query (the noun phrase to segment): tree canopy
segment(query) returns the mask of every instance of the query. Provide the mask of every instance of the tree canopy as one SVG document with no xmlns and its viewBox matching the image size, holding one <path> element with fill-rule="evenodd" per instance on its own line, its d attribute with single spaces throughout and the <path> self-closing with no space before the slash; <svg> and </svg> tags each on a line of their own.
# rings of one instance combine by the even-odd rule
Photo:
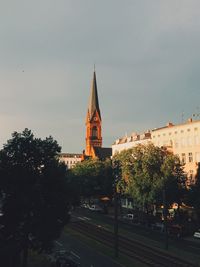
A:
<svg viewBox="0 0 200 267">
<path fill-rule="evenodd" d="M 144 207 L 153 204 L 158 204 L 162 203 L 162 190 L 165 188 L 167 191 L 167 200 L 169 204 L 173 202 L 179 202 L 181 197 L 180 193 L 184 185 L 184 174 L 178 158 L 164 148 L 155 147 L 152 143 L 148 145 L 138 145 L 132 149 L 126 150 L 116 155 L 115 155 L 114 159 L 121 161 L 122 175 L 122 179 L 126 181 L 124 185 L 124 192 L 132 196 L 135 201 L 140 205 Z"/>
<path fill-rule="evenodd" d="M 73 177 L 73 181 L 75 182 L 81 196 L 89 198 L 93 196 L 98 197 L 106 195 L 112 195 L 112 189 L 113 185 L 112 172 L 111 162 L 109 159 L 105 161 L 101 161 L 98 159 L 89 159 L 77 164 L 72 170 Z"/>
<path fill-rule="evenodd" d="M 66 167 L 59 162 L 58 155 L 61 149 L 57 142 L 51 136 L 44 139 L 36 138 L 30 130 L 26 129 L 22 133 L 14 132 L 11 139 L 7 141 L 0 153 L 0 187 L 2 210 L 0 235 L 1 245 L 1 252 L 5 254 L 9 249 L 9 255 L 14 257 L 14 253 L 23 251 L 27 253 L 27 247 L 40 252 L 52 248 L 52 242 L 59 237 L 62 229 L 69 219 L 68 210 L 68 191 L 66 185 Z"/>
</svg>

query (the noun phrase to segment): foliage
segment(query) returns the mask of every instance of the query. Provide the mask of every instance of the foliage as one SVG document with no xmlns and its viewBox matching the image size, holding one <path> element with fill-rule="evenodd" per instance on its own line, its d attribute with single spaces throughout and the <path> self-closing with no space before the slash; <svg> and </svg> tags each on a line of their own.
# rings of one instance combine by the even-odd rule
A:
<svg viewBox="0 0 200 267">
<path fill-rule="evenodd" d="M 196 176 L 196 182 L 193 186 L 192 184 L 188 190 L 187 200 L 187 204 L 188 204 L 194 207 L 198 213 L 200 219 L 200 163 L 198 163 L 198 166 Z"/>
<path fill-rule="evenodd" d="M 164 148 L 155 147 L 153 144 L 143 145 L 140 144 L 132 149 L 126 150 L 116 155 L 114 158 L 121 161 L 122 171 L 122 177 L 126 182 L 124 189 L 124 193 L 125 192 L 132 196 L 137 203 L 143 207 L 147 207 L 152 204 L 162 204 L 162 190 L 165 188 L 167 191 L 167 200 L 168 204 L 180 201 L 181 193 L 184 183 L 184 174 L 178 158 Z"/>
<path fill-rule="evenodd" d="M 3 215 L 1 219 L 1 231 L 0 229 L 1 240 L 4 244 L 4 248 L 8 247 L 10 252 L 12 247 L 14 252 L 23 250 L 27 252 L 27 247 L 40 252 L 50 249 L 53 241 L 59 237 L 62 229 L 69 219 L 68 210 L 68 193 L 66 185 L 66 169 L 64 165 L 60 163 L 57 156 L 61 149 L 55 140 L 51 136 L 45 139 L 35 138 L 30 130 L 26 129 L 21 133 L 14 132 L 11 139 L 7 141 L 0 153 L 0 183 L 2 207 Z"/>
<path fill-rule="evenodd" d="M 71 170 L 73 177 L 74 182 L 79 191 L 79 194 L 84 197 L 88 197 L 89 198 L 93 196 L 97 196 L 111 195 L 112 193 L 112 185 L 113 187 L 112 174 L 111 161 L 108 159 L 104 161 L 100 161 L 99 159 L 89 159 L 79 163 Z"/>
</svg>

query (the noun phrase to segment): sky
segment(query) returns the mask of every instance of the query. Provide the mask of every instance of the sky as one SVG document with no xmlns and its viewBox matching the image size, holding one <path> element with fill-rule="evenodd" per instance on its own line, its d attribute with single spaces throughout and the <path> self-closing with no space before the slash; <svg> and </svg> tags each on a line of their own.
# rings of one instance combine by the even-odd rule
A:
<svg viewBox="0 0 200 267">
<path fill-rule="evenodd" d="M 62 152 L 81 153 L 85 146 L 85 120 L 89 98 L 91 82 L 95 63 L 99 101 L 102 118 L 103 146 L 110 147 L 115 140 L 122 136 L 136 132 L 140 133 L 146 130 L 166 125 L 168 122 L 179 123 L 200 112 L 200 0 L 194 0 L 100 0 L 0 0 L 0 148 L 11 138 L 11 134 L 15 131 L 21 132 L 26 128 L 31 129 L 35 136 L 43 138 L 52 135 L 62 147 Z"/>
</svg>

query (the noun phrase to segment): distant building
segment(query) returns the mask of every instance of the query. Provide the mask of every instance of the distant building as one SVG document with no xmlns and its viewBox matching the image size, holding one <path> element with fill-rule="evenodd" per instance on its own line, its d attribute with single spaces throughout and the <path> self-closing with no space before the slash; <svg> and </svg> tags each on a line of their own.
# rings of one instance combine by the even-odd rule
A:
<svg viewBox="0 0 200 267">
<path fill-rule="evenodd" d="M 126 149 L 132 148 L 139 144 L 143 144 L 145 145 L 151 142 L 151 133 L 152 132 L 148 131 L 141 134 L 133 133 L 129 136 L 127 136 L 117 139 L 112 146 L 112 155 L 116 155 L 114 154 L 119 153 L 122 151 Z"/>
<path fill-rule="evenodd" d="M 68 153 L 61 153 L 59 157 L 60 161 L 65 163 L 65 164 L 67 168 L 67 169 L 71 169 L 72 168 L 79 162 L 81 162 L 82 158 L 82 154 Z"/>
<path fill-rule="evenodd" d="M 156 146 L 161 147 L 167 147 L 168 150 L 171 151 L 180 158 L 181 163 L 184 165 L 184 170 L 187 175 L 187 184 L 189 185 L 195 183 L 195 177 L 197 169 L 198 163 L 200 160 L 200 120 L 192 121 L 194 120 L 190 119 L 186 122 L 181 124 L 175 125 L 173 123 L 169 123 L 165 126 L 151 130 L 141 135 L 135 134 L 135 133 L 130 136 L 126 136 L 116 140 L 112 146 L 113 151 L 113 155 L 125 149 L 132 148 L 138 144 L 145 144 L 152 143 Z"/>
<path fill-rule="evenodd" d="M 84 159 L 88 157 L 94 158 L 98 158 L 102 160 L 111 157 L 112 153 L 112 148 L 106 148 L 102 147 L 102 130 L 101 128 L 102 124 L 102 120 L 99 105 L 98 94 L 97 89 L 96 74 L 94 70 L 93 76 L 93 80 L 92 80 L 90 96 L 88 108 L 86 118 L 86 148 L 84 152 L 83 157 Z"/>
<path fill-rule="evenodd" d="M 175 125 L 169 122 L 166 126 L 152 130 L 152 141 L 155 145 L 160 147 L 165 146 L 170 150 L 176 155 L 178 155 L 181 161 L 184 166 L 184 170 L 187 174 L 188 179 L 187 180 L 187 185 L 195 183 L 195 177 L 197 169 L 198 162 L 200 162 L 200 121 L 194 121 L 190 119 L 186 122 L 181 124 Z"/>
</svg>

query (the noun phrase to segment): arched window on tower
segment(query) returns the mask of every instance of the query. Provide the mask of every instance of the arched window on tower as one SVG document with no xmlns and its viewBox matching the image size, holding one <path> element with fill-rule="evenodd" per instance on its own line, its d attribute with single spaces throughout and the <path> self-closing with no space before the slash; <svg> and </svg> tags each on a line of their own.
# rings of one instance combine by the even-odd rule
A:
<svg viewBox="0 0 200 267">
<path fill-rule="evenodd" d="M 93 126 L 92 131 L 92 139 L 97 139 L 98 135 L 97 127 L 95 126 Z"/>
</svg>

